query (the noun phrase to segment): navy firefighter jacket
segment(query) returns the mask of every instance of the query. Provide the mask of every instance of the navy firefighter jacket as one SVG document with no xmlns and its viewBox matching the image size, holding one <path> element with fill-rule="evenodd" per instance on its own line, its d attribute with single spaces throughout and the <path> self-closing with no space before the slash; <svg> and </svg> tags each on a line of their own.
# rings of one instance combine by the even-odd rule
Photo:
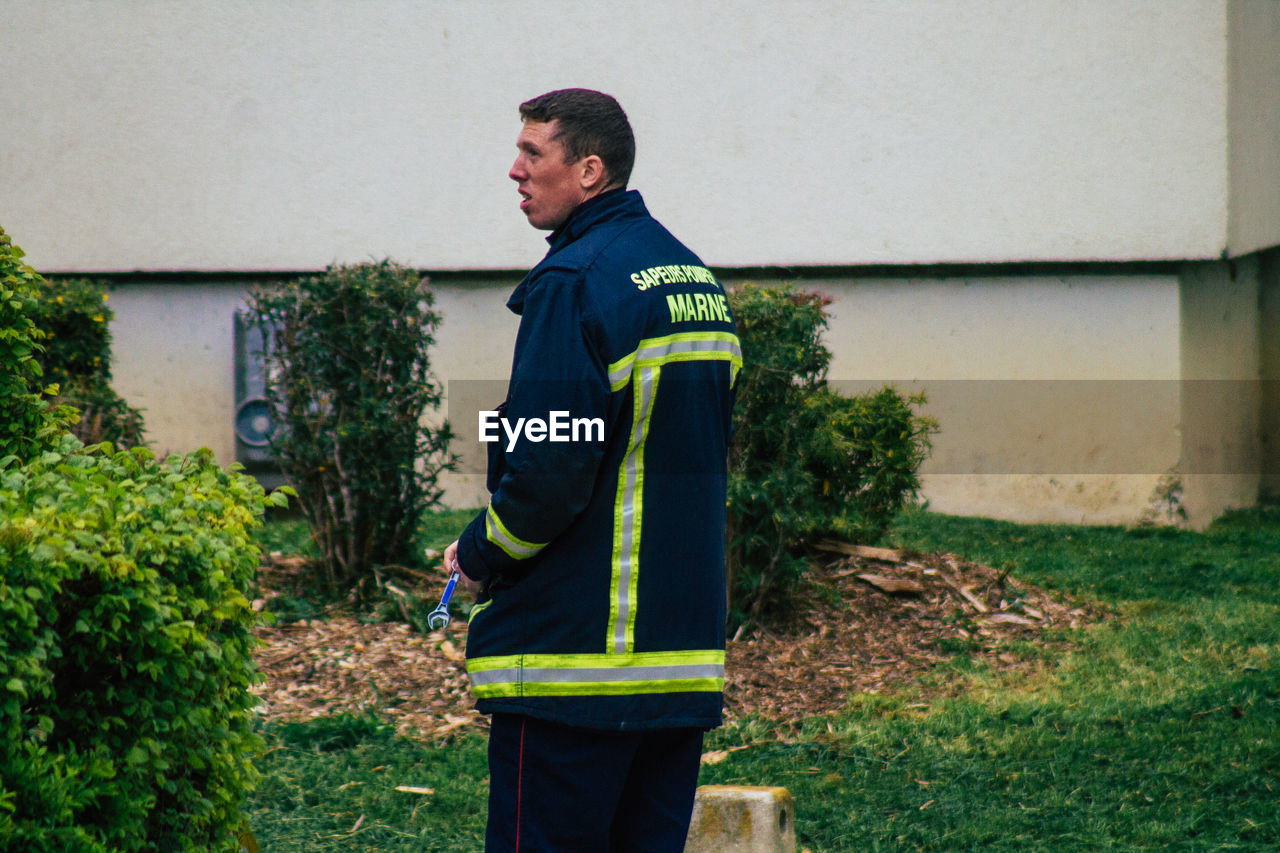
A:
<svg viewBox="0 0 1280 853">
<path fill-rule="evenodd" d="M 463 570 L 486 589 L 471 615 L 467 645 L 468 671 L 479 711 L 523 714 L 573 725 L 611 730 L 717 726 L 720 722 L 724 676 L 726 463 L 735 378 L 741 365 L 740 347 L 723 289 L 703 263 L 650 216 L 638 192 L 615 190 L 585 201 L 549 239 L 551 250 L 514 290 L 507 306 L 521 316 L 507 398 L 499 412 L 505 423 L 488 446 L 490 503 L 460 536 L 458 558 Z"/>
</svg>

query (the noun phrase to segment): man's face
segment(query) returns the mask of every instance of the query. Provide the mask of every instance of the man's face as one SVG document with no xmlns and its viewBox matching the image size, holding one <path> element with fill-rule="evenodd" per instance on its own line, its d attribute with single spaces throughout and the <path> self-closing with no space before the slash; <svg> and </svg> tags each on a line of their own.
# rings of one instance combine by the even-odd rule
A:
<svg viewBox="0 0 1280 853">
<path fill-rule="evenodd" d="M 516 182 L 522 199 L 520 207 L 533 227 L 543 230 L 554 230 L 564 222 L 575 207 L 587 198 L 588 194 L 581 185 L 581 161 L 571 164 L 565 162 L 565 152 L 561 143 L 553 138 L 558 128 L 558 119 L 550 122 L 525 121 L 517 140 L 518 154 L 508 176 Z"/>
</svg>

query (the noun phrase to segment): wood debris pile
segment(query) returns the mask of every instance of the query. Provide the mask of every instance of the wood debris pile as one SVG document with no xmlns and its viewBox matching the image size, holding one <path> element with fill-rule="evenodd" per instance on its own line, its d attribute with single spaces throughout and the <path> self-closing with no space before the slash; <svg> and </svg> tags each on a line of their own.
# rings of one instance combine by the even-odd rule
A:
<svg viewBox="0 0 1280 853">
<path fill-rule="evenodd" d="M 728 717 L 756 714 L 779 721 L 837 711 L 846 706 L 851 692 L 877 692 L 913 681 L 941 663 L 962 655 L 999 669 L 1030 669 L 1032 662 L 1007 648 L 1015 640 L 1043 641 L 1047 627 L 1077 628 L 1102 616 L 1097 611 L 1077 604 L 1064 604 L 1039 589 L 1011 579 L 1006 573 L 947 554 L 920 554 L 826 542 L 820 547 L 834 558 L 813 567 L 809 608 L 783 627 L 757 628 L 728 645 L 726 703 Z"/>
<path fill-rule="evenodd" d="M 839 711 L 854 692 L 879 691 L 915 680 L 939 664 L 963 654 L 997 669 L 1030 669 L 1032 662 L 1009 647 L 1014 640 L 1044 641 L 1047 627 L 1077 627 L 1102 617 L 1097 611 L 1077 604 L 1065 604 L 994 569 L 947 554 L 924 555 L 827 542 L 832 559 L 814 567 L 807 609 L 784 626 L 757 627 L 728 642 L 726 714 L 730 719 L 750 714 L 781 721 Z M 445 631 L 421 636 L 404 623 L 364 624 L 352 615 L 334 612 L 322 619 L 303 620 L 259 630 L 262 643 L 256 656 L 265 681 L 254 688 L 266 719 L 291 720 L 372 709 L 407 735 L 432 739 L 486 724 L 469 693 L 464 661 L 466 625 L 457 620 Z M 276 581 L 297 567 L 286 558 L 275 569 Z"/>
<path fill-rule="evenodd" d="M 475 711 L 464 666 L 465 631 L 449 628 L 449 637 L 438 631 L 423 637 L 404 623 L 362 624 L 350 615 L 333 615 L 326 619 L 304 620 L 258 631 L 263 644 L 255 656 L 266 680 L 253 688 L 261 703 L 258 710 L 269 720 L 299 720 L 342 713 L 356 714 L 372 709 L 406 735 L 439 739 L 466 727 L 483 725 L 485 718 Z"/>
</svg>

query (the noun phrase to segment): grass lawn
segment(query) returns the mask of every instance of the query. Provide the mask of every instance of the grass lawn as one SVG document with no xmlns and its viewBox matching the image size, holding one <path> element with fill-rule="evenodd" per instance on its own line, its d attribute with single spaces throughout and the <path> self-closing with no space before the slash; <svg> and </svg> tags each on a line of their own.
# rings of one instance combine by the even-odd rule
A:
<svg viewBox="0 0 1280 853">
<path fill-rule="evenodd" d="M 1280 508 L 1270 507 L 1230 515 L 1206 532 L 1015 524 L 913 511 L 901 518 L 890 535 L 894 545 L 911 549 L 948 551 L 995 566 L 1009 565 L 1020 580 L 1105 603 L 1118 617 L 1074 634 L 1070 653 L 1042 654 L 1038 674 L 1013 680 L 976 665 L 962 654 L 931 676 L 935 684 L 893 695 L 851 696 L 848 710 L 831 718 L 791 721 L 780 735 L 774 723 L 755 719 L 711 734 L 707 749 L 748 746 L 703 769 L 702 782 L 786 786 L 796 798 L 799 846 L 813 851 L 914 850 L 1280 850 Z M 265 779 L 251 802 L 250 822 L 265 851 L 463 851 L 481 848 L 487 785 L 483 738 L 468 736 L 439 747 L 406 741 L 372 719 L 348 718 L 266 729 L 269 747 L 259 764 Z M 429 796 L 394 791 L 405 785 L 435 789 Z"/>
</svg>

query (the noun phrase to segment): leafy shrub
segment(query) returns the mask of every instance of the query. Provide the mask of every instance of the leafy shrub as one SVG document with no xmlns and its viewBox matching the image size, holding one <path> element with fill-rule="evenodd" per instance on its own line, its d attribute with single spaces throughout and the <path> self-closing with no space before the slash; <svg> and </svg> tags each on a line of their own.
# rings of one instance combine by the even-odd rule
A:
<svg viewBox="0 0 1280 853">
<path fill-rule="evenodd" d="M 121 448 L 146 446 L 144 421 L 140 410 L 131 406 L 102 377 L 87 377 L 82 379 L 74 378 L 61 386 L 57 401 L 66 404 L 79 412 L 79 420 L 69 428 L 81 441 L 88 445 L 109 442 Z"/>
<path fill-rule="evenodd" d="M 244 795 L 256 778 L 250 759 L 259 742 L 250 730 L 253 628 L 258 619 L 246 597 L 258 560 L 249 532 L 259 525 L 267 500 L 253 479 L 219 469 L 208 450 L 159 462 L 145 448 L 116 452 L 107 445 L 87 449 L 66 433 L 58 446 L 19 466 L 11 456 L 0 463 L 0 693 L 0 849 L 79 851 L 221 851 L 233 849 Z"/>
<path fill-rule="evenodd" d="M 29 458 L 48 446 L 68 423 L 70 412 L 53 409 L 41 395 L 45 390 L 57 393 L 55 389 L 45 389 L 42 384 L 42 371 L 37 357 L 42 353 L 41 343 L 46 336 L 31 318 L 37 307 L 42 277 L 22 261 L 24 254 L 0 228 L 0 414 L 0 459 L 14 454 L 21 459 Z"/>
<path fill-rule="evenodd" d="M 380 564 L 413 562 L 412 543 L 415 527 L 424 510 L 440 502 L 439 473 L 456 468 L 456 457 L 447 450 L 453 433 L 446 421 L 436 428 L 423 421 L 442 402 L 443 388 L 430 371 L 429 350 L 441 318 L 433 308 L 434 296 L 423 279 L 410 269 L 385 261 L 329 268 L 324 275 L 305 278 L 275 290 L 259 289 L 250 297 L 249 315 L 268 339 L 266 392 L 273 414 L 272 454 L 297 490 L 331 588 L 342 589 L 358 584 L 366 594 Z"/>
<path fill-rule="evenodd" d="M 107 305 L 108 294 L 100 283 L 81 279 L 42 280 L 34 318 L 37 326 L 47 335 L 40 360 L 46 381 L 59 384 L 59 400 L 80 411 L 80 421 L 70 428 L 86 445 L 109 441 L 122 448 L 145 445 L 143 419 L 139 410 L 131 407 L 111 387 L 111 341 L 109 325 L 115 317 Z"/>
<path fill-rule="evenodd" d="M 930 451 L 935 422 L 916 414 L 914 407 L 924 404 L 923 396 L 905 397 L 889 387 L 868 395 L 844 397 L 829 389 L 825 377 L 831 355 L 820 340 L 827 323 L 825 297 L 786 286 L 768 288 L 745 284 L 729 292 L 745 363 L 738 380 L 730 460 L 728 546 L 731 621 L 737 623 L 785 613 L 805 572 L 805 547 L 828 536 L 856 543 L 871 543 L 882 535 L 891 519 L 918 491 L 918 468 Z"/>
</svg>

